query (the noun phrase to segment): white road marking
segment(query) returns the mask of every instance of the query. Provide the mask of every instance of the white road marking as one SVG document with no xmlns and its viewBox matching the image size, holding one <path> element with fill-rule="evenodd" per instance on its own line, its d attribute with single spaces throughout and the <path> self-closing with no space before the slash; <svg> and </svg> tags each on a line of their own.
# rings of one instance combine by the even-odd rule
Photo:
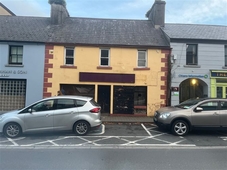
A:
<svg viewBox="0 0 227 170">
<path fill-rule="evenodd" d="M 89 137 L 91 134 L 91 136 L 96 135 L 101 135 L 105 133 L 105 125 L 104 124 L 100 125 L 103 127 L 101 127 L 102 129 L 100 133 L 89 133 Z"/>
<path fill-rule="evenodd" d="M 59 146 L 59 145 L 50 140 L 47 140 L 55 146 Z"/>
<path fill-rule="evenodd" d="M 11 142 L 12 142 L 14 146 L 18 146 L 20 145 L 16 143 L 13 139 L 9 138 L 6 138 Z"/>
<path fill-rule="evenodd" d="M 149 135 L 149 136 L 153 136 L 152 135 L 142 123 L 141 125 L 144 129 Z"/>
</svg>

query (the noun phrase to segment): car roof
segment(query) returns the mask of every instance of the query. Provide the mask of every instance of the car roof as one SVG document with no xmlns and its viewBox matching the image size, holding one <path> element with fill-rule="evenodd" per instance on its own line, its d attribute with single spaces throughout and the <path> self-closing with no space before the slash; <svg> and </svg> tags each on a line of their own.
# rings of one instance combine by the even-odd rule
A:
<svg viewBox="0 0 227 170">
<path fill-rule="evenodd" d="M 86 100 L 90 100 L 94 98 L 87 96 L 70 95 L 62 95 L 60 96 L 55 96 L 42 99 L 42 100 L 57 99 L 63 99 L 61 98 L 68 99 L 75 99 Z"/>
</svg>

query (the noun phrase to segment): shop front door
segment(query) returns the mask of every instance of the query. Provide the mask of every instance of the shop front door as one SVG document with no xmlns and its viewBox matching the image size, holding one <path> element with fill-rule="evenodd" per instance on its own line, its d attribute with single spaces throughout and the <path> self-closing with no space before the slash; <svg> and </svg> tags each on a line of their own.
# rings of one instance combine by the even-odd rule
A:
<svg viewBox="0 0 227 170">
<path fill-rule="evenodd" d="M 227 98 L 227 86 L 220 86 L 216 87 L 216 97 L 219 98 Z"/>
</svg>

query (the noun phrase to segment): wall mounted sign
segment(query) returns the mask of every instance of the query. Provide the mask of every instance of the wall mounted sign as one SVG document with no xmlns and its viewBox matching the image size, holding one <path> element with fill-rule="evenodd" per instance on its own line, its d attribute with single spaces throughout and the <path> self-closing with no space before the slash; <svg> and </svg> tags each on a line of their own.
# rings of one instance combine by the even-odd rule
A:
<svg viewBox="0 0 227 170">
<path fill-rule="evenodd" d="M 17 74 L 18 75 L 27 74 L 27 71 L 21 70 L 0 70 L 0 77 L 10 77 L 12 75 L 16 75 Z"/>
<path fill-rule="evenodd" d="M 207 79 L 208 77 L 208 75 L 206 74 L 179 74 L 178 77 L 185 78 L 202 78 Z"/>
<path fill-rule="evenodd" d="M 227 72 L 211 72 L 211 76 L 214 77 L 226 77 L 227 79 Z"/>
<path fill-rule="evenodd" d="M 179 91 L 179 87 L 171 87 L 171 91 Z"/>
</svg>

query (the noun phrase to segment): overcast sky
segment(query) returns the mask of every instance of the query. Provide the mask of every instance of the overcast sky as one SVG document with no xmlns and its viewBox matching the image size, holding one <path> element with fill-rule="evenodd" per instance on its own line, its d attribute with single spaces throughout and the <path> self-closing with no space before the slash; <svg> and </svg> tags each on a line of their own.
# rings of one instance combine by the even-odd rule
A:
<svg viewBox="0 0 227 170">
<path fill-rule="evenodd" d="M 98 18 L 131 19 L 139 19 L 146 20 L 145 14 L 151 7 L 155 0 L 66 0 L 67 6 L 66 6 L 71 17 L 81 17 Z M 227 25 L 227 0 L 165 0 L 166 4 L 166 17 L 165 19 L 166 23 L 188 23 L 199 24 L 222 25 Z M 34 16 L 49 17 L 50 13 L 50 5 L 48 4 L 48 0 L 0 0 L 4 5 L 14 13 L 19 16 Z"/>
</svg>

